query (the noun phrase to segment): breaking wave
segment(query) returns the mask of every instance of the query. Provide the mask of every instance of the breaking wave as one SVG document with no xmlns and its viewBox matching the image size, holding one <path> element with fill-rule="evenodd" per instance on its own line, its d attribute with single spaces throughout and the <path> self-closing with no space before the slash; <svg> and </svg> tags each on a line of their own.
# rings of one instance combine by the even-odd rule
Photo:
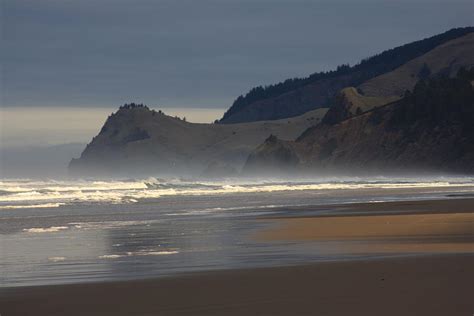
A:
<svg viewBox="0 0 474 316">
<path fill-rule="evenodd" d="M 144 199 L 156 199 L 164 196 L 195 195 L 220 195 L 232 193 L 248 193 L 315 190 L 389 189 L 465 187 L 474 188 L 474 178 L 463 177 L 461 178 L 422 178 L 418 179 L 404 178 L 377 178 L 368 180 L 355 178 L 339 179 L 326 179 L 315 181 L 246 181 L 241 180 L 223 181 L 195 181 L 175 179 L 160 179 L 152 178 L 135 180 L 109 181 L 88 181 L 84 180 L 68 181 L 58 181 L 54 180 L 42 181 L 20 180 L 6 180 L 0 181 L 0 209 L 43 208 L 57 208 L 65 205 L 103 203 L 112 204 L 135 203 Z"/>
<path fill-rule="evenodd" d="M 0 206 L 0 209 L 19 209 L 38 208 L 56 208 L 66 204 L 64 203 L 45 203 L 43 204 L 37 204 L 9 205 L 4 205 Z"/>
<path fill-rule="evenodd" d="M 48 260 L 52 262 L 61 262 L 66 260 L 66 257 L 49 257 Z"/>
<path fill-rule="evenodd" d="M 97 258 L 102 259 L 116 259 L 125 257 L 136 256 L 160 256 L 177 254 L 180 252 L 176 250 L 151 251 L 143 250 L 144 251 L 128 252 L 121 254 L 113 254 L 101 255 Z"/>
<path fill-rule="evenodd" d="M 43 228 L 31 228 L 23 229 L 24 232 L 29 233 L 50 233 L 57 232 L 68 229 L 70 227 L 66 226 L 51 226 L 53 227 Z"/>
<path fill-rule="evenodd" d="M 36 227 L 22 229 L 24 233 L 36 233 L 34 234 L 42 233 L 54 233 L 62 231 L 71 229 L 78 230 L 92 230 L 109 229 L 123 227 L 127 226 L 142 225 L 149 225 L 161 222 L 158 220 L 150 220 L 122 221 L 119 220 L 115 221 L 111 221 L 89 222 L 71 222 L 66 224 L 67 226 Z"/>
</svg>

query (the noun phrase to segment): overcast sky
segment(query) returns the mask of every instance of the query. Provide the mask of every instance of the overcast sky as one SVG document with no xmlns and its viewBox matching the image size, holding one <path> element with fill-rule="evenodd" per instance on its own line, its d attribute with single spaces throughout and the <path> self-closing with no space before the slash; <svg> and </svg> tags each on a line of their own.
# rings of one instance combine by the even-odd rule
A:
<svg viewBox="0 0 474 316">
<path fill-rule="evenodd" d="M 153 107 L 166 107 L 227 108 L 234 98 L 256 85 L 274 83 L 290 77 L 307 75 L 316 71 L 331 69 L 342 63 L 355 63 L 362 58 L 392 47 L 439 33 L 454 27 L 472 24 L 474 13 L 474 1 L 398 0 L 330 0 L 326 1 L 270 0 L 17 0 L 2 0 L 2 106 L 116 107 L 122 103 L 131 101 L 147 103 Z"/>
</svg>

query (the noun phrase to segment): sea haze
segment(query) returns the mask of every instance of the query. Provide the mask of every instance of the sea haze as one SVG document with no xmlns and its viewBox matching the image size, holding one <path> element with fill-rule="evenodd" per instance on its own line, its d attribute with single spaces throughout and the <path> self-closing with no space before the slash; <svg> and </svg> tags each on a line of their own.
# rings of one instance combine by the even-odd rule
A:
<svg viewBox="0 0 474 316">
<path fill-rule="evenodd" d="M 99 132 L 108 115 L 115 111 L 116 107 L 63 107 L 39 106 L 35 107 L 17 106 L 0 108 L 0 178 L 65 178 L 68 173 L 67 167 L 72 158 L 78 158 L 88 142 Z M 177 107 L 171 108 L 155 106 L 156 110 L 160 110 L 171 116 L 185 117 L 187 121 L 198 123 L 209 123 L 222 116 L 224 109 L 202 108 L 198 109 Z"/>
</svg>

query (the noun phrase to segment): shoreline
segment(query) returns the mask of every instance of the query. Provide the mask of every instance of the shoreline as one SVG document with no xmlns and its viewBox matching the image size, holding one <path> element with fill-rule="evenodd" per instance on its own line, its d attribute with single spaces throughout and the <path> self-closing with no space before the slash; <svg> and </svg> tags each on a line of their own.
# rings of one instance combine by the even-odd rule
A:
<svg viewBox="0 0 474 316">
<path fill-rule="evenodd" d="M 446 255 L 414 256 L 365 260 L 325 262 L 294 266 L 216 271 L 145 280 L 42 286 L 0 289 L 0 313 L 7 316 L 14 315 L 178 315 L 233 315 L 256 314 L 283 315 L 307 315 L 311 314 L 334 315 L 470 315 L 474 309 L 472 294 L 474 290 L 474 254 L 451 254 Z"/>
<path fill-rule="evenodd" d="M 339 217 L 339 216 L 384 215 L 424 214 L 467 213 L 474 213 L 474 197 L 470 197 L 444 196 L 446 197 L 412 200 L 387 201 L 373 202 L 355 202 L 315 205 L 286 207 L 284 209 L 288 211 L 303 211 L 306 213 L 294 215 L 292 214 L 282 215 L 268 215 L 260 218 L 260 220 L 276 220 L 292 218 Z M 452 207 L 457 207 L 454 211 Z"/>
<path fill-rule="evenodd" d="M 472 296 L 474 290 L 474 199 L 433 200 L 348 204 L 333 206 L 333 214 L 323 212 L 327 206 L 300 208 L 300 212 L 286 216 L 260 218 L 256 220 L 277 224 L 259 230 L 254 237 L 262 242 L 279 242 L 283 241 L 320 243 L 322 253 L 360 255 L 353 258 L 331 259 L 295 265 L 193 272 L 147 279 L 104 281 L 85 283 L 0 288 L 0 312 L 1 316 L 30 315 L 115 315 L 245 315 L 249 314 L 276 315 L 425 315 L 435 316 L 454 315 L 471 315 L 474 311 Z"/>
</svg>

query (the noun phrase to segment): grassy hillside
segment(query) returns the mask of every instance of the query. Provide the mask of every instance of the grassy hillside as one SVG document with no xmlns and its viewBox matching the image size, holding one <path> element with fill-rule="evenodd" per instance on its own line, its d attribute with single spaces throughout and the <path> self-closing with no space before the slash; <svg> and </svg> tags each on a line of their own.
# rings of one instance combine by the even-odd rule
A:
<svg viewBox="0 0 474 316">
<path fill-rule="evenodd" d="M 245 168 L 248 172 L 270 168 L 274 171 L 282 170 L 282 165 L 292 168 L 299 168 L 303 170 L 313 169 L 317 172 L 340 171 L 358 173 L 370 170 L 379 171 L 396 170 L 437 171 L 443 171 L 467 173 L 474 173 L 474 70 L 468 71 L 460 70 L 457 77 L 451 78 L 447 76 L 420 81 L 415 87 L 413 92 L 407 93 L 403 99 L 350 118 L 332 125 L 320 124 L 307 130 L 295 141 L 267 141 L 260 146 L 250 155 Z M 287 164 L 284 157 L 291 157 L 291 163 Z M 285 152 L 283 158 L 279 153 Z"/>
<path fill-rule="evenodd" d="M 347 65 L 340 66 L 334 71 L 314 73 L 306 78 L 289 79 L 280 83 L 263 87 L 255 87 L 245 95 L 239 96 L 220 121 L 222 123 L 231 123 L 277 119 L 299 115 L 311 109 L 328 106 L 331 98 L 341 89 L 350 86 L 357 86 L 368 80 L 389 72 L 412 60 L 449 41 L 463 36 L 474 31 L 474 27 L 468 27 L 454 29 L 438 35 L 388 50 L 369 58 L 363 60 L 358 64 L 351 67 Z"/>
<path fill-rule="evenodd" d="M 334 124 L 353 116 L 361 114 L 379 106 L 398 100 L 399 96 L 368 96 L 362 95 L 353 87 L 348 87 L 343 89 L 337 94 L 333 100 L 333 103 L 330 109 L 323 119 L 323 123 L 330 124 Z"/>
<path fill-rule="evenodd" d="M 133 175 L 140 174 L 154 175 L 169 174 L 174 176 L 181 175 L 198 175 L 204 171 L 213 174 L 216 169 L 231 171 L 240 170 L 248 155 L 254 148 L 272 134 L 284 139 L 293 140 L 306 129 L 319 123 L 327 110 L 320 109 L 309 112 L 302 116 L 289 119 L 267 122 L 257 122 L 228 125 L 216 124 L 201 124 L 191 123 L 151 110 L 147 106 L 127 105 L 109 117 L 100 132 L 85 149 L 79 159 L 73 159 L 70 165 L 70 170 L 77 175 L 85 175 L 108 174 L 119 175 L 124 173 Z"/>
<path fill-rule="evenodd" d="M 378 107 L 402 98 L 406 91 L 412 90 L 416 83 L 420 80 L 442 76 L 453 76 L 462 67 L 474 67 L 474 32 L 443 44 L 423 55 L 412 60 L 398 68 L 390 72 L 374 78 L 362 84 L 356 88 L 349 87 L 340 91 L 333 100 L 331 107 L 323 120 L 324 123 L 330 124 L 334 124 L 358 114 L 368 111 L 375 107 Z"/>
<path fill-rule="evenodd" d="M 397 69 L 374 78 L 365 82 L 358 87 L 366 96 L 402 96 L 406 90 L 411 90 L 420 79 L 425 79 L 439 74 L 451 76 L 456 74 L 461 67 L 469 68 L 474 66 L 474 32 L 447 42 L 437 47 L 423 55 L 411 60 Z"/>
</svg>

